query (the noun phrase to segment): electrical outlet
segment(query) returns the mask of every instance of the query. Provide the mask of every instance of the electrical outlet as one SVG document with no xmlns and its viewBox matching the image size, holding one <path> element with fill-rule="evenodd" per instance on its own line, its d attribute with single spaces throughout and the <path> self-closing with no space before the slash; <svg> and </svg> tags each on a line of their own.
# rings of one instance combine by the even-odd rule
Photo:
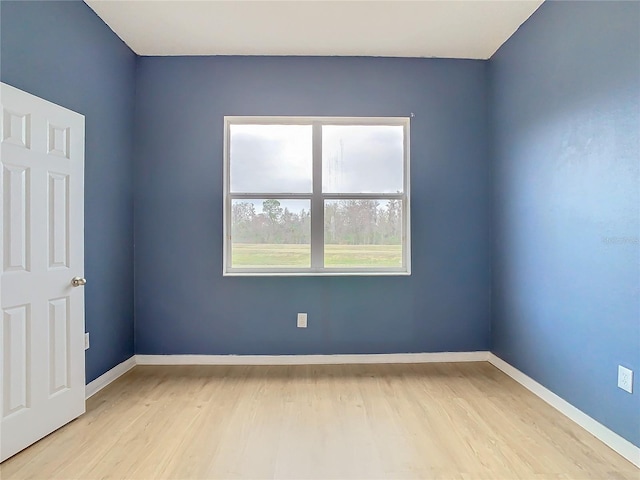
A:
<svg viewBox="0 0 640 480">
<path fill-rule="evenodd" d="M 298 313 L 297 318 L 297 327 L 300 328 L 307 328 L 307 313 Z"/>
<path fill-rule="evenodd" d="M 84 337 L 84 346 L 85 350 L 89 349 L 90 347 L 90 340 L 89 333 L 87 332 L 85 332 Z"/>
<path fill-rule="evenodd" d="M 633 377 L 633 371 L 624 367 L 620 365 L 618 367 L 618 387 L 628 392 L 628 393 L 632 393 Z"/>
</svg>

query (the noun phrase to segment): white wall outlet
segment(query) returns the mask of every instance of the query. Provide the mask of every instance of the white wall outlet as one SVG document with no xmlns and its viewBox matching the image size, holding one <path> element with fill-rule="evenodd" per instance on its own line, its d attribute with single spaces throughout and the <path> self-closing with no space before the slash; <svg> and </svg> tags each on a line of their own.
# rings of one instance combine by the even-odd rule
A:
<svg viewBox="0 0 640 480">
<path fill-rule="evenodd" d="M 624 367 L 620 365 L 618 367 L 618 387 L 628 392 L 628 393 L 632 393 L 633 379 L 633 371 Z"/>
<path fill-rule="evenodd" d="M 300 328 L 307 328 L 307 313 L 298 313 L 297 318 L 297 327 Z"/>
<path fill-rule="evenodd" d="M 84 346 L 85 350 L 86 350 L 90 348 L 90 341 L 89 332 L 85 332 L 84 337 Z"/>
</svg>

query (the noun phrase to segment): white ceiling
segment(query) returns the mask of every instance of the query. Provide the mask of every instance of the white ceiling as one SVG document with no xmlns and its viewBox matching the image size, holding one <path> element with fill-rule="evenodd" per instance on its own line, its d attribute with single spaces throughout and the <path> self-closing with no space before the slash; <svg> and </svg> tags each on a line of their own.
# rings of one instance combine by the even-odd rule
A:
<svg viewBox="0 0 640 480">
<path fill-rule="evenodd" d="M 474 0 L 408 1 L 398 0 L 382 1 L 360 0 L 298 0 L 290 1 L 254 0 L 178 1 L 130 0 L 84 0 L 120 38 L 139 55 L 272 55 L 375 56 L 461 58 L 488 59 L 541 4 L 544 0 Z"/>
</svg>

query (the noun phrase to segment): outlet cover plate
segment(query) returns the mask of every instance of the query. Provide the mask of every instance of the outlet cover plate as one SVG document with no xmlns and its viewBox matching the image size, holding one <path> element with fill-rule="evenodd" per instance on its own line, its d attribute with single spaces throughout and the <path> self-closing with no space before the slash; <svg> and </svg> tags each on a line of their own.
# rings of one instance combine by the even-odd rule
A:
<svg viewBox="0 0 640 480">
<path fill-rule="evenodd" d="M 297 327 L 300 328 L 307 328 L 307 313 L 298 313 L 297 318 Z"/>
<path fill-rule="evenodd" d="M 633 371 L 624 367 L 620 365 L 618 367 L 618 387 L 628 392 L 628 393 L 632 393 L 633 379 Z"/>
</svg>

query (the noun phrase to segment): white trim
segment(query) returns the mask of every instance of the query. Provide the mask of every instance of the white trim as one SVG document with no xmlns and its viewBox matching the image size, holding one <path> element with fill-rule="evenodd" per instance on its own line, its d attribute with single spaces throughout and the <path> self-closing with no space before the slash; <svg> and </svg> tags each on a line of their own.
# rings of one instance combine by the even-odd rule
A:
<svg viewBox="0 0 640 480">
<path fill-rule="evenodd" d="M 484 351 L 471 352 L 412 353 L 392 354 L 354 354 L 332 355 L 136 355 L 121 363 L 86 385 L 85 390 L 85 395 L 87 399 L 116 380 L 137 365 L 305 365 L 328 364 L 386 364 L 452 362 L 470 362 L 487 361 L 490 352 Z"/>
<path fill-rule="evenodd" d="M 141 365 L 295 365 L 348 364 L 386 364 L 452 362 L 475 362 L 488 360 L 489 352 L 485 351 L 475 352 L 454 352 L 420 353 L 368 354 L 307 355 L 136 355 L 136 364 Z"/>
<path fill-rule="evenodd" d="M 223 158 L 223 276 L 231 266 L 231 230 L 230 226 L 231 218 L 231 201 L 227 193 L 230 191 L 230 171 L 229 164 L 230 152 L 229 148 L 230 144 L 230 128 L 229 128 L 232 117 L 224 116 L 224 123 Z"/>
<path fill-rule="evenodd" d="M 411 276 L 410 272 L 399 269 L 392 269 L 388 268 L 375 270 L 376 271 L 368 270 L 363 268 L 359 269 L 342 270 L 338 269 L 326 269 L 318 270 L 310 269 L 306 271 L 302 271 L 293 269 L 286 269 L 270 270 L 266 271 L 257 269 L 246 269 L 229 269 L 225 275 L 231 277 L 279 277 L 302 277 L 317 276 L 317 277 L 328 276 Z"/>
<path fill-rule="evenodd" d="M 373 125 L 392 126 L 404 126 L 411 117 L 407 116 L 396 117 L 392 116 L 387 117 L 383 116 L 372 117 L 366 116 L 272 116 L 268 115 L 260 116 L 246 116 L 228 115 L 224 117 L 230 123 L 237 124 L 260 125 L 271 125 L 275 124 L 282 125 L 311 125 L 316 122 L 327 123 L 334 125 L 363 126 Z"/>
<path fill-rule="evenodd" d="M 123 375 L 134 367 L 137 363 L 136 357 L 133 356 L 114 367 L 89 383 L 85 387 L 85 398 L 87 399 L 95 394 Z"/>
<path fill-rule="evenodd" d="M 495 355 L 490 353 L 487 361 L 506 374 L 583 428 L 635 465 L 640 467 L 640 448 L 636 446 L 569 403 L 539 383 Z"/>
<path fill-rule="evenodd" d="M 404 197 L 402 201 L 402 229 L 404 237 L 402 238 L 403 244 L 403 267 L 407 275 L 411 275 L 411 228 L 410 201 L 411 197 L 410 190 L 410 166 L 411 162 L 410 149 L 410 137 L 412 112 L 404 127 L 404 178 L 403 191 Z"/>
</svg>

